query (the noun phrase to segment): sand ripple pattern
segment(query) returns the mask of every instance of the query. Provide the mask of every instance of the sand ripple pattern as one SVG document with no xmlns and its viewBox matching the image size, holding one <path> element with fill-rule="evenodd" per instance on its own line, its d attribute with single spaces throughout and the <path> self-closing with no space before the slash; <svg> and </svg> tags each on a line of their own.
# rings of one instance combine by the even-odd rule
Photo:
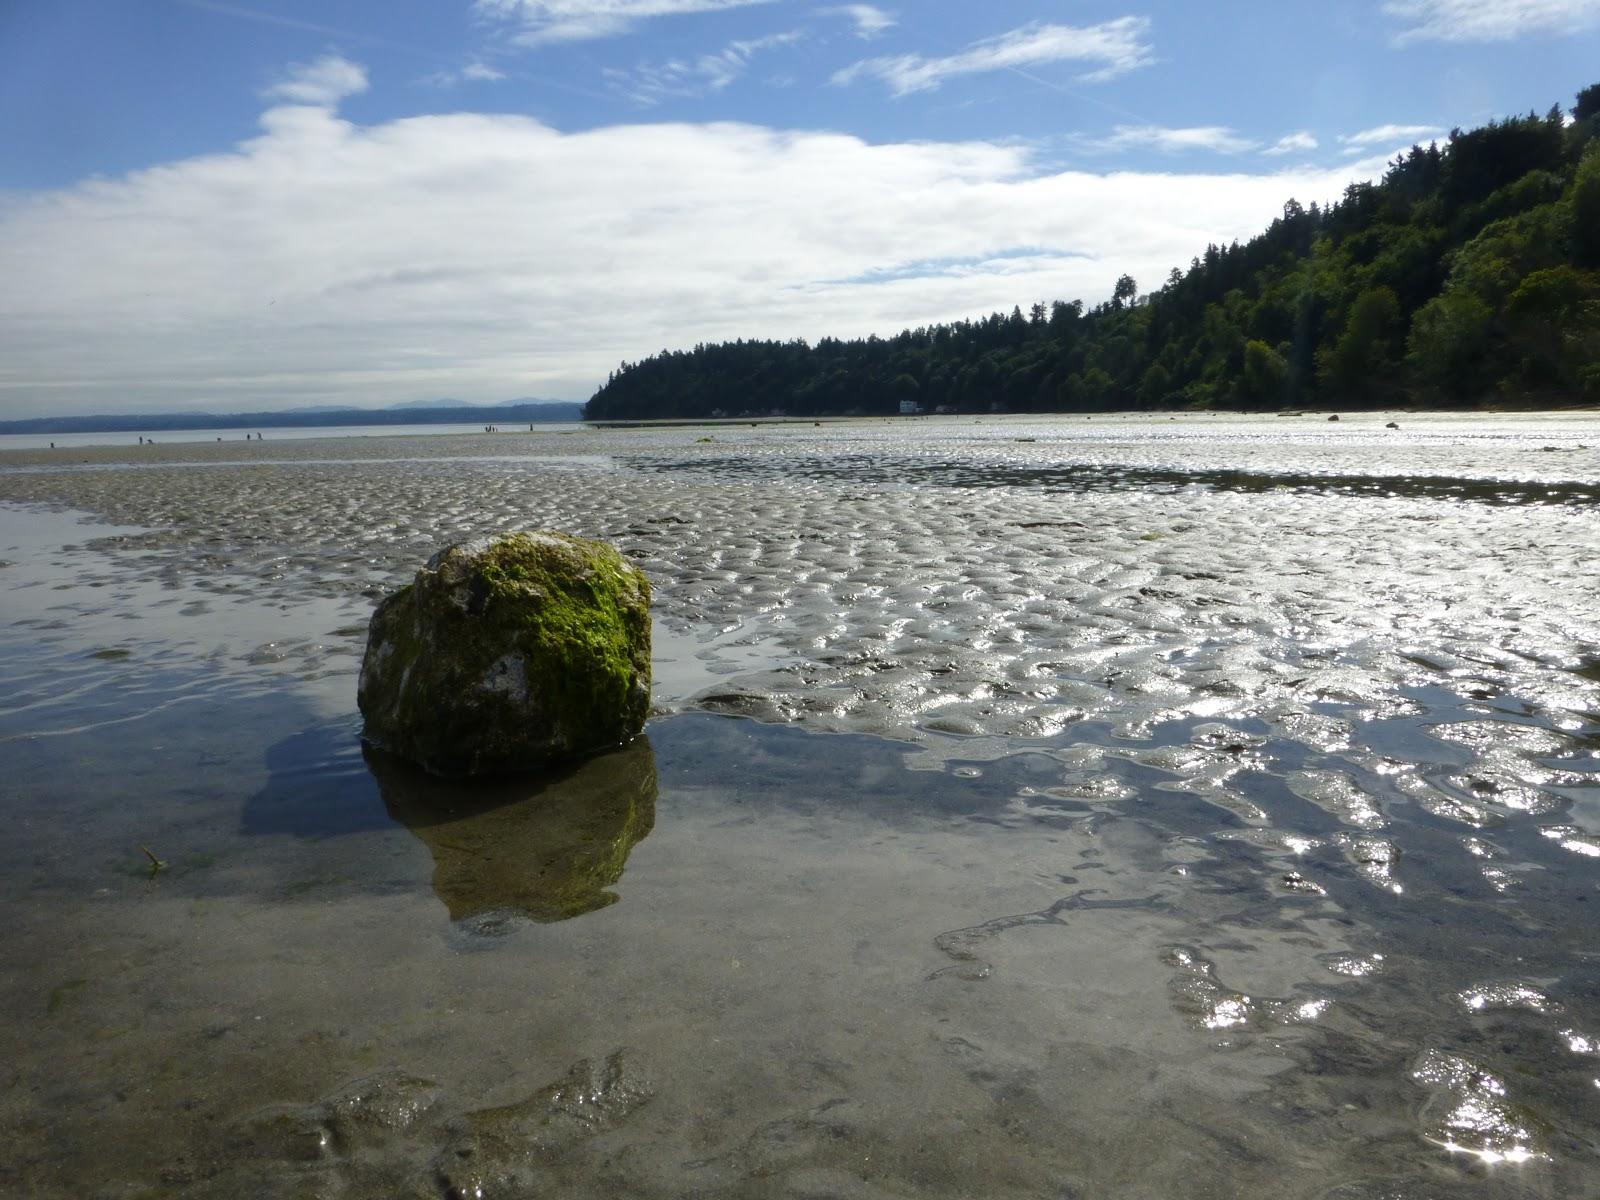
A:
<svg viewBox="0 0 1600 1200">
<path fill-rule="evenodd" d="M 1277 439 L 1270 459 L 1246 427 L 1185 439 L 1147 425 L 1123 430 L 1121 441 L 1052 435 L 1024 443 L 973 429 L 910 446 L 884 432 L 720 431 L 706 444 L 691 429 L 584 434 L 561 438 L 401 439 L 261 445 L 243 462 L 239 446 L 161 447 L 131 470 L 125 450 L 50 471 L 26 454 L 0 476 L 0 500 L 74 505 L 158 532 L 101 547 L 160 583 L 287 602 L 305 594 L 371 599 L 392 588 L 439 545 L 492 530 L 546 527 L 613 539 L 651 574 L 661 622 L 715 647 L 746 642 L 739 670 L 695 697 L 697 705 L 827 729 L 921 736 L 1051 737 L 1088 718 L 1137 736 L 1163 720 L 1259 718 L 1331 750 L 1342 731 L 1322 716 L 1329 704 L 1387 716 L 1411 710 L 1415 689 L 1439 686 L 1484 699 L 1511 694 L 1553 720 L 1593 705 L 1593 663 L 1600 661 L 1599 596 L 1591 571 L 1594 511 L 1577 496 L 1600 487 L 1600 458 L 1572 440 L 1581 423 L 1497 450 L 1516 475 L 1485 475 L 1486 445 L 1448 424 L 1440 436 L 1374 456 L 1361 445 Z M 1527 808 L 1539 806 L 1490 762 L 1479 779 Z M 1410 485 L 1352 491 L 1348 464 L 1356 454 L 1366 476 Z"/>
</svg>

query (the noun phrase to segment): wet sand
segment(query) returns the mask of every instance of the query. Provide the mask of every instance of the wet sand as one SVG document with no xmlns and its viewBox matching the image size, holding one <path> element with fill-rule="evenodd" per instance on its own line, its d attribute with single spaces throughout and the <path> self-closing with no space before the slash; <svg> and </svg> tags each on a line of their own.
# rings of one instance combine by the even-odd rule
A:
<svg viewBox="0 0 1600 1200">
<path fill-rule="evenodd" d="M 6 618 L 0 740 L 19 786 L 7 883 L 5 1082 L 0 1123 L 19 1153 L 0 1189 L 43 1195 L 491 1195 L 1555 1197 L 1596 1189 L 1600 1021 L 1591 911 L 1600 861 L 1600 595 L 1592 576 L 1600 437 L 1587 416 L 1436 418 L 1345 417 L 943 421 L 81 449 L 0 454 Z M 647 761 L 554 782 L 449 822 L 418 819 L 414 789 L 361 760 L 353 690 L 367 611 L 440 544 L 482 532 L 542 526 L 611 539 L 646 569 L 656 590 L 658 679 Z M 569 861 L 579 888 L 534 887 L 482 847 L 512 841 L 519 803 L 556 823 L 604 797 Z M 530 819 L 528 859 L 545 879 L 562 836 Z M 169 862 L 151 877 L 140 844 Z"/>
</svg>

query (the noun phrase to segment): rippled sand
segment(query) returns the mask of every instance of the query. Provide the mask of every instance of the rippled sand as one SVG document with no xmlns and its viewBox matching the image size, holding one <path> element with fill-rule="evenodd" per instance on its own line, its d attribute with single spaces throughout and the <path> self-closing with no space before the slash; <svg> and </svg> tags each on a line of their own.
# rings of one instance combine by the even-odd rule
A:
<svg viewBox="0 0 1600 1200">
<path fill-rule="evenodd" d="M 0 475 L 0 499 L 65 504 L 157 531 L 102 548 L 150 579 L 283 601 L 391 590 L 439 545 L 485 531 L 542 526 L 613 539 L 651 574 L 661 623 L 702 643 L 701 655 L 736 666 L 739 679 L 698 703 L 817 727 L 915 737 L 921 731 L 1009 736 L 1052 735 L 1084 716 L 1114 720 L 1133 733 L 1171 715 L 1260 716 L 1292 724 L 1320 700 L 1404 710 L 1404 689 L 1436 683 L 1516 692 L 1553 712 L 1584 707 L 1586 681 L 1561 673 L 1596 659 L 1593 515 L 1600 492 L 1600 437 L 1585 418 L 1515 425 L 1515 438 L 1407 416 L 1411 433 L 1348 417 L 1335 435 L 1305 420 L 1151 422 L 1032 426 L 932 425 L 924 438 L 887 424 L 818 429 L 630 431 L 585 435 L 252 444 L 245 459 L 235 444 L 61 452 L 88 463 Z M 1348 494 L 1352 476 L 1376 478 L 1376 495 Z"/>
<path fill-rule="evenodd" d="M 1600 856 L 1600 588 L 1595 581 L 1600 430 L 1591 416 L 1467 419 L 1344 417 L 854 423 L 18 452 L 0 456 L 0 503 L 69 507 L 130 528 L 47 556 L 60 582 L 12 567 L 18 634 L 57 648 L 16 662 L 1 735 L 42 778 L 61 765 L 50 743 L 109 738 L 131 711 L 170 738 L 183 779 L 209 778 L 183 713 L 261 705 L 291 766 L 268 772 L 236 746 L 187 821 L 172 778 L 158 804 L 173 844 L 222 857 L 227 869 L 165 880 L 132 911 L 62 913 L 47 871 L 10 951 L 40 965 L 60 940 L 129 984 L 81 1012 L 89 970 L 14 985 L 23 1004 L 82 1016 L 83 1026 L 18 1030 L 20 1073 L 0 1110 L 33 1146 L 55 1120 L 63 1148 L 17 1180 L 74 1194 L 97 1173 L 63 1166 L 96 1136 L 71 1085 L 40 1093 L 42 1058 L 119 1021 L 144 1031 L 82 1077 L 154 1076 L 159 1113 L 106 1109 L 124 1176 L 148 1183 L 150 1131 L 177 1120 L 188 1158 L 169 1186 L 196 1195 L 526 1195 L 1021 1196 L 1569 1196 L 1600 1189 L 1595 1128 L 1600 1008 L 1592 950 Z M 480 929 L 425 884 L 446 866 L 353 754 L 353 677 L 371 604 L 442 544 L 486 531 L 545 527 L 612 539 L 651 575 L 658 620 L 655 825 L 630 818 L 620 901 L 566 923 Z M 197 830 L 241 794 L 260 860 Z M 136 827 L 42 779 L 29 788 L 77 813 L 73 828 Z M 143 946 L 163 924 L 188 948 L 117 964 L 115 945 Z M 35 862 L 57 860 L 66 835 L 37 820 Z M 100 786 L 135 806 L 141 788 L 106 766 Z M 323 845 L 330 811 L 369 831 Z M 294 1031 L 232 1038 L 258 1016 Z M 296 828 L 295 787 L 324 803 Z M 360 995 L 340 970 L 363 963 Z"/>
</svg>

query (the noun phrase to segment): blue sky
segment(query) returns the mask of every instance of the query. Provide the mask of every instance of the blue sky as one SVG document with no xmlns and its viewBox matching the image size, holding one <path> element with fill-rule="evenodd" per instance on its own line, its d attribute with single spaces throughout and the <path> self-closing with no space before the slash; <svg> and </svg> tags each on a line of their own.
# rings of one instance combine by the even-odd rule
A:
<svg viewBox="0 0 1600 1200">
<path fill-rule="evenodd" d="M 858 335 L 1058 298 L 1102 299 L 1125 270 L 1150 287 L 1212 242 L 1250 236 L 1290 198 L 1327 201 L 1412 141 L 1561 102 L 1600 77 L 1600 0 L 1360 0 L 1342 5 L 1004 0 L 865 5 L 762 0 L 439 0 L 414 6 L 362 0 L 43 0 L 0 8 L 0 414 L 383 403 L 443 396 L 489 401 L 529 395 L 583 399 L 619 361 L 720 337 Z"/>
</svg>

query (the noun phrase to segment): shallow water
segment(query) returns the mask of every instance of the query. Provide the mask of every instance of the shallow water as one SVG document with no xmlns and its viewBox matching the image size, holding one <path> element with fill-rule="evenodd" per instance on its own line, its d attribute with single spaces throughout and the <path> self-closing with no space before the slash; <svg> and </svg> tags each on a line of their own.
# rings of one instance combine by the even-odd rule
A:
<svg viewBox="0 0 1600 1200">
<path fill-rule="evenodd" d="M 86 451 L 66 467 L 33 452 L 0 455 L 1 743 L 8 776 L 0 1040 L 0 1193 L 47 1196 L 920 1196 L 1567 1197 L 1600 1191 L 1600 962 L 1594 950 L 1600 854 L 1600 600 L 1592 574 L 1600 452 L 1592 417 L 1423 418 L 1314 418 L 863 423 L 271 445 Z M 486 791 L 443 786 L 360 750 L 353 683 L 371 603 L 441 543 L 489 529 L 545 526 L 614 538 L 656 586 L 657 713 L 636 745 L 559 776 Z"/>
</svg>

